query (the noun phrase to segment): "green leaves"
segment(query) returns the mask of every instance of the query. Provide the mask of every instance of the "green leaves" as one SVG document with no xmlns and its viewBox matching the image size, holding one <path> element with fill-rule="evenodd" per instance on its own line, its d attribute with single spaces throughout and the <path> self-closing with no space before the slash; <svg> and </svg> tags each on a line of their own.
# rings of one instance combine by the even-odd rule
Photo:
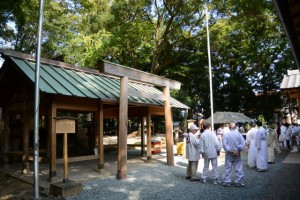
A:
<svg viewBox="0 0 300 200">
<path fill-rule="evenodd" d="M 194 109 L 203 110 L 205 116 L 210 116 L 210 101 L 206 28 L 204 2 L 200 0 L 114 0 L 57 0 L 45 1 L 44 10 L 43 38 L 42 51 L 43 57 L 59 60 L 91 68 L 95 67 L 98 60 L 103 59 L 177 80 L 182 82 L 182 89 L 173 94 Z M 209 3 L 209 24 L 213 78 L 214 110 L 219 111 L 241 111 L 253 116 L 258 113 L 270 118 L 275 107 L 279 107 L 278 94 L 269 98 L 270 91 L 277 91 L 283 75 L 290 68 L 294 68 L 293 58 L 287 40 L 283 35 L 283 30 L 279 22 L 271 1 L 267 0 L 216 0 Z M 12 49 L 31 54 L 35 53 L 36 43 L 38 8 L 38 0 L 15 0 L 13 4 L 8 0 L 1 0 L 0 5 L 0 44 L 2 48 L 10 44 Z M 15 22 L 15 31 L 7 26 L 10 21 Z"/>
</svg>

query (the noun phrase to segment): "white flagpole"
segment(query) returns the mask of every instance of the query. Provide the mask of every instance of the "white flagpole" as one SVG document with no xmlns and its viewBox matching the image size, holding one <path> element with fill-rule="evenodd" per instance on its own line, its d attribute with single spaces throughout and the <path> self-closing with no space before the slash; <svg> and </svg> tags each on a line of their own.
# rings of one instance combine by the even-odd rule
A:
<svg viewBox="0 0 300 200">
<path fill-rule="evenodd" d="M 39 9 L 39 16 L 38 33 L 37 44 L 36 61 L 35 82 L 35 95 L 34 116 L 34 195 L 35 193 L 34 199 L 40 199 L 39 192 L 39 104 L 40 100 L 39 93 L 39 88 L 40 68 L 41 47 L 42 30 L 43 18 L 43 9 L 44 1 L 40 0 Z"/>
<path fill-rule="evenodd" d="M 209 30 L 208 13 L 208 2 L 206 5 L 206 21 L 207 37 L 207 44 L 208 56 L 209 70 L 209 74 L 210 90 L 210 96 L 211 112 L 211 121 L 212 131 L 214 131 L 214 123 L 213 112 L 214 114 L 213 109 L 213 95 L 212 78 L 211 61 L 210 44 Z"/>
</svg>

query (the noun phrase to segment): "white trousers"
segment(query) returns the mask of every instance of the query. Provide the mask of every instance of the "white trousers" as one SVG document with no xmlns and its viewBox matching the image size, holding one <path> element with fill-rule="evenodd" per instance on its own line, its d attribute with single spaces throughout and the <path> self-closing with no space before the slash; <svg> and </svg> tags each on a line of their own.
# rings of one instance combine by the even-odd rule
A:
<svg viewBox="0 0 300 200">
<path fill-rule="evenodd" d="M 201 178 L 202 176 L 202 179 L 206 180 L 208 177 L 209 167 L 209 163 L 211 162 L 213 173 L 213 179 L 215 180 L 219 178 L 218 166 L 217 159 L 218 158 L 212 158 L 210 159 L 204 158 L 204 165 L 203 172 Z"/>
<path fill-rule="evenodd" d="M 243 175 L 244 177 L 243 166 L 242 161 L 225 161 L 225 169 L 223 178 L 223 182 L 230 183 L 231 183 L 231 170 L 234 169 L 235 174 L 236 178 L 235 179 L 235 183 L 243 183 Z"/>
</svg>

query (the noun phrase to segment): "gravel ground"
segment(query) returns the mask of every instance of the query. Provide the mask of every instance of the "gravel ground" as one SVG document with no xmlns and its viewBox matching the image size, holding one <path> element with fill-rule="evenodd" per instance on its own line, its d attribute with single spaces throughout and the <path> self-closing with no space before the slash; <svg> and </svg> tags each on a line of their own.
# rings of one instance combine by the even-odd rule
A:
<svg viewBox="0 0 300 200">
<path fill-rule="evenodd" d="M 207 199 L 270 199 L 300 199 L 300 164 L 286 164 L 282 162 L 288 153 L 284 152 L 276 156 L 276 163 L 269 166 L 269 172 L 258 172 L 247 167 L 246 153 L 244 152 L 242 156 L 244 165 L 244 179 L 245 187 L 239 188 L 232 186 L 227 188 L 220 185 L 213 185 L 211 180 L 206 184 L 199 182 L 192 182 L 185 179 L 186 171 L 186 162 L 175 160 L 176 166 L 172 167 L 167 166 L 165 162 L 154 162 L 150 164 L 139 165 L 135 168 L 128 169 L 127 179 L 122 180 L 118 180 L 113 176 L 94 180 L 90 180 L 82 183 L 84 191 L 78 195 L 65 198 L 71 200 L 105 199 L 114 200 L 126 199 L 130 200 L 146 199 Z M 222 164 L 219 168 L 221 178 L 224 169 Z M 200 178 L 201 173 L 197 174 Z M 201 159 L 199 163 L 204 162 Z M 198 172 L 203 171 L 200 168 Z"/>
</svg>

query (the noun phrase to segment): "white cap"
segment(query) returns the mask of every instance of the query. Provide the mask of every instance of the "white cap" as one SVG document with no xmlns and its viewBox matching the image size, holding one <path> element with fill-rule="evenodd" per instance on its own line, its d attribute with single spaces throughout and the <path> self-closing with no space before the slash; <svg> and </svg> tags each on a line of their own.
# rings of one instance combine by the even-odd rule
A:
<svg viewBox="0 0 300 200">
<path fill-rule="evenodd" d="M 199 130 L 199 128 L 195 125 L 191 125 L 190 127 L 190 131 L 195 130 Z"/>
</svg>

